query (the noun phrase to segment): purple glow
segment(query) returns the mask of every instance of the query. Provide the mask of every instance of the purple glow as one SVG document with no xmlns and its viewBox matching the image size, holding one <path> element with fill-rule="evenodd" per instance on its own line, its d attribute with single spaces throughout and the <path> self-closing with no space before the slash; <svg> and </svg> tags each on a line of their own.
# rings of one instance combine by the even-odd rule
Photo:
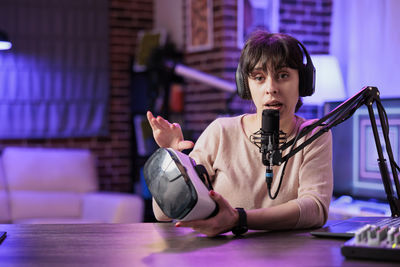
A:
<svg viewBox="0 0 400 267">
<path fill-rule="evenodd" d="M 11 49 L 12 45 L 11 42 L 5 41 L 0 41 L 0 50 L 7 50 Z"/>
</svg>

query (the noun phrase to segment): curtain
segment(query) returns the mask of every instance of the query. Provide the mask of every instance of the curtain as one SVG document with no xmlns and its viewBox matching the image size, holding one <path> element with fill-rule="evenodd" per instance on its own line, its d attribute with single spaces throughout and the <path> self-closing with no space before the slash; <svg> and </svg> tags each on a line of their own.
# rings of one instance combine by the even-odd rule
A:
<svg viewBox="0 0 400 267">
<path fill-rule="evenodd" d="M 347 97 L 350 97 L 360 90 L 365 86 L 376 86 L 381 91 L 381 98 L 400 97 L 400 75 L 398 75 L 400 56 L 400 1 L 396 0 L 359 0 L 355 1 L 341 0 L 333 0 L 333 9 L 331 39 L 331 54 L 337 56 L 341 67 L 347 92 Z"/>
<path fill-rule="evenodd" d="M 6 139 L 25 138 L 47 138 L 80 137 L 103 135 L 107 134 L 107 116 L 109 81 L 108 66 L 108 0 L 102 0 L 81 1 L 77 0 L 44 0 L 38 1 L 16 0 L 5 0 L 0 3 L 0 23 L 2 30 L 7 32 L 13 44 L 13 49 L 6 51 L 0 51 L 0 138 Z"/>
</svg>

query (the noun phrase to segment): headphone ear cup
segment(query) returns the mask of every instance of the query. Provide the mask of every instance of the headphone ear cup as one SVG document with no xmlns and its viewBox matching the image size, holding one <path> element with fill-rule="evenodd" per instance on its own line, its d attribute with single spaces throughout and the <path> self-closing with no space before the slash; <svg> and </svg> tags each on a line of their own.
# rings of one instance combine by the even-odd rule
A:
<svg viewBox="0 0 400 267">
<path fill-rule="evenodd" d="M 313 64 L 310 56 L 303 44 L 299 42 L 299 46 L 301 47 L 306 58 L 307 62 L 304 66 L 303 70 L 299 74 L 301 78 L 299 88 L 299 96 L 303 97 L 307 96 L 311 96 L 315 91 L 315 68 Z"/>
<path fill-rule="evenodd" d="M 239 64 L 236 71 L 235 76 L 236 85 L 237 89 L 237 93 L 241 99 L 250 99 L 250 97 L 247 91 L 247 86 L 245 83 L 240 64 Z"/>
<path fill-rule="evenodd" d="M 308 86 L 305 91 L 305 95 L 303 96 L 310 96 L 314 94 L 315 90 L 315 83 L 316 71 L 314 66 L 311 60 L 311 56 L 309 59 L 310 63 L 307 62 L 306 70 L 307 84 Z"/>
<path fill-rule="evenodd" d="M 314 93 L 315 89 L 315 68 L 313 67 L 311 68 L 310 66 L 304 65 L 304 68 L 300 71 L 299 72 L 300 79 L 299 84 L 299 96 L 302 97 L 310 96 Z"/>
</svg>

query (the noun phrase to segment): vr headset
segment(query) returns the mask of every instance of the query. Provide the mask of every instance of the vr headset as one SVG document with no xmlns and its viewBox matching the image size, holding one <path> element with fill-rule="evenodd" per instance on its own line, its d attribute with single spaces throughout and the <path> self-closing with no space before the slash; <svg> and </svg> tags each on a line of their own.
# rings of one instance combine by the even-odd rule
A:
<svg viewBox="0 0 400 267">
<path fill-rule="evenodd" d="M 185 154 L 170 148 L 159 148 L 146 162 L 144 166 L 144 178 L 150 192 L 158 205 L 165 215 L 172 219 L 186 221 L 200 219 L 204 219 L 213 215 L 217 210 L 217 205 L 210 197 L 208 193 L 212 188 L 209 177 L 203 165 L 196 165 L 194 160 Z"/>
</svg>

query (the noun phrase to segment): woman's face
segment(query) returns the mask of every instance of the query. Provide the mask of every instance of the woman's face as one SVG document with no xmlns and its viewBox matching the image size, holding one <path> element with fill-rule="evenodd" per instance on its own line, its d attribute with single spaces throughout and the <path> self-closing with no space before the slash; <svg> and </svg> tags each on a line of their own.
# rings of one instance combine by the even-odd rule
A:
<svg viewBox="0 0 400 267">
<path fill-rule="evenodd" d="M 279 69 L 274 73 L 266 73 L 259 63 L 254 70 L 250 73 L 248 81 L 252 99 L 256 107 L 258 115 L 261 115 L 264 109 L 275 109 L 279 110 L 281 123 L 287 122 L 288 123 L 292 121 L 294 116 L 296 104 L 297 104 L 299 96 L 299 77 L 298 70 L 286 67 Z"/>
</svg>

